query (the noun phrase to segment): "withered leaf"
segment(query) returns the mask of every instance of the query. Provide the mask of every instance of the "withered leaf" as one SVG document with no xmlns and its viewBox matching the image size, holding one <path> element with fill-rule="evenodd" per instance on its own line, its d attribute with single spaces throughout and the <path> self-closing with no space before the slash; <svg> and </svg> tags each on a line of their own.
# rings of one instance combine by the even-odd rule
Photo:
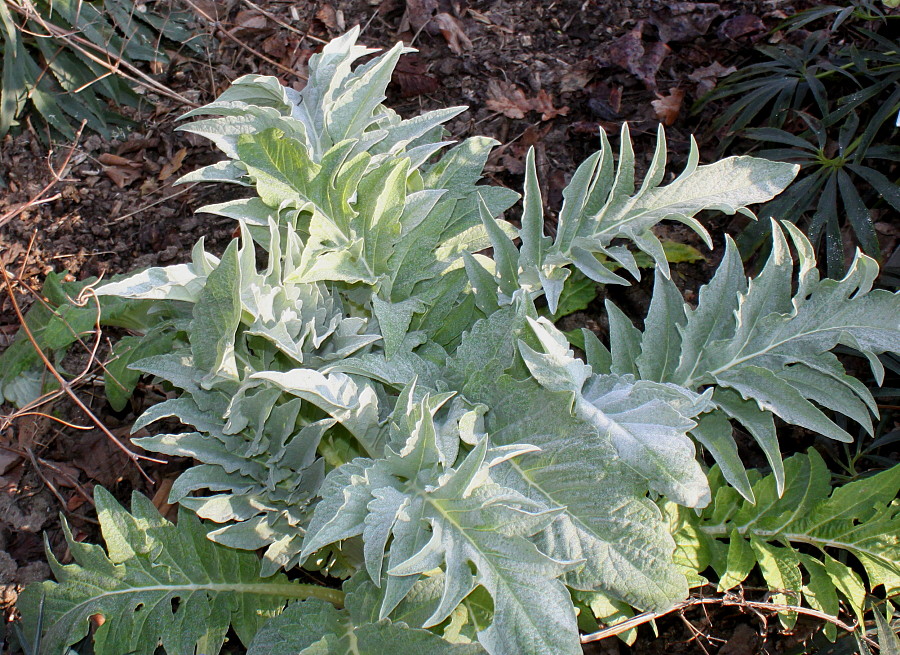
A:
<svg viewBox="0 0 900 655">
<path fill-rule="evenodd" d="M 676 88 L 671 88 L 668 96 L 657 94 L 657 99 L 650 102 L 655 112 L 657 117 L 663 125 L 668 126 L 672 125 L 679 116 L 685 93 L 682 89 Z"/>
<path fill-rule="evenodd" d="M 659 42 L 652 43 L 645 47 L 642 39 L 643 23 L 639 22 L 635 28 L 613 42 L 609 50 L 608 59 L 611 63 L 619 66 L 630 72 L 643 82 L 648 89 L 656 90 L 656 75 L 664 59 L 671 50 L 665 43 Z"/>
<path fill-rule="evenodd" d="M 532 107 L 531 102 L 519 87 L 510 83 L 493 79 L 488 82 L 486 106 L 493 111 L 499 112 L 512 119 L 523 119 Z"/>
<path fill-rule="evenodd" d="M 657 28 L 660 40 L 666 43 L 684 41 L 688 41 L 706 33 L 714 19 L 724 14 L 721 8 L 717 3 L 674 2 L 661 7 L 657 10 L 651 12 L 649 22 Z"/>
<path fill-rule="evenodd" d="M 404 55 L 400 60 L 394 72 L 392 79 L 400 88 L 400 96 L 405 97 L 411 97 L 430 94 L 435 92 L 441 87 L 437 78 L 429 74 L 426 64 L 414 55 Z"/>
<path fill-rule="evenodd" d="M 551 120 L 561 115 L 563 116 L 567 115 L 569 110 L 568 105 L 557 109 L 553 105 L 552 100 L 548 93 L 542 88 L 536 97 L 531 101 L 533 110 L 542 113 L 541 120 L 546 121 Z"/>
<path fill-rule="evenodd" d="M 488 85 L 486 106 L 493 111 L 497 111 L 512 119 L 523 119 L 529 111 L 540 112 L 542 120 L 546 121 L 568 113 L 569 107 L 555 108 L 549 94 L 543 88 L 539 91 L 537 96 L 533 98 L 528 98 L 522 89 L 514 84 L 497 80 L 490 80 Z"/>
<path fill-rule="evenodd" d="M 717 79 L 727 76 L 736 71 L 734 66 L 725 67 L 716 61 L 708 66 L 698 69 L 689 75 L 689 79 L 697 83 L 697 90 L 700 95 L 707 93 L 716 87 Z"/>
<path fill-rule="evenodd" d="M 446 40 L 451 51 L 458 55 L 472 48 L 473 44 L 466 34 L 460 21 L 448 13 L 443 12 L 434 15 L 434 22 Z"/>
<path fill-rule="evenodd" d="M 170 177 L 179 170 L 187 153 L 187 148 L 182 148 L 174 154 L 170 161 L 163 165 L 158 177 L 159 181 L 164 181 Z"/>
<path fill-rule="evenodd" d="M 721 38 L 733 40 L 743 36 L 758 34 L 762 33 L 766 31 L 766 26 L 758 16 L 750 14 L 743 14 L 727 20 L 720 25 L 717 32 Z"/>
</svg>

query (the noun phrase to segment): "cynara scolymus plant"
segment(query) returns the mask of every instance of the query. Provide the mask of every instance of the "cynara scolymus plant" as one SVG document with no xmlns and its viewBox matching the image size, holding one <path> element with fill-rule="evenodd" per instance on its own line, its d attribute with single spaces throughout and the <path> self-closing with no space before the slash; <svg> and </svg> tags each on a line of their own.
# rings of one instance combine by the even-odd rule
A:
<svg viewBox="0 0 900 655">
<path fill-rule="evenodd" d="M 242 77 L 215 102 L 191 114 L 213 116 L 182 128 L 211 137 L 229 158 L 188 177 L 244 184 L 257 195 L 202 209 L 239 220 L 241 235 L 217 258 L 197 245 L 190 263 L 146 270 L 98 289 L 98 294 L 159 304 L 174 350 L 141 360 L 134 367 L 169 383 L 180 395 L 148 409 L 134 429 L 174 416 L 194 430 L 134 440 L 151 452 L 190 457 L 197 463 L 176 480 L 169 499 L 198 514 L 215 549 L 264 550 L 259 587 L 234 593 L 283 593 L 281 605 L 303 596 L 256 632 L 243 620 L 238 635 L 252 653 L 376 653 L 404 646 L 421 653 L 580 653 L 573 592 L 582 604 L 602 595 L 641 609 L 663 609 L 686 596 L 689 585 L 662 502 L 699 511 L 713 498 L 697 444 L 711 453 L 727 482 L 749 501 L 759 492 L 737 456 L 730 420 L 738 421 L 757 439 L 775 469 L 776 497 L 786 486 L 772 416 L 840 440 L 850 438 L 822 412 L 835 408 L 869 427 L 876 408 L 869 393 L 829 351 L 839 344 L 855 348 L 877 366 L 877 353 L 900 350 L 900 296 L 870 289 L 878 266 L 862 254 L 845 280 L 819 280 L 808 241 L 788 225 L 800 262 L 798 289 L 787 240 L 775 224 L 776 244 L 764 273 L 748 282 L 730 241 L 720 270 L 690 309 L 671 281 L 664 251 L 651 229 L 662 220 L 681 220 L 709 239 L 695 215 L 708 208 L 732 213 L 772 197 L 791 182 L 797 167 L 743 156 L 699 166 L 696 147 L 681 175 L 664 187 L 665 142 L 661 131 L 652 168 L 636 191 L 631 140 L 624 128 L 617 167 L 608 143 L 579 168 L 565 192 L 556 239 L 546 238 L 533 156 L 528 158 L 521 230 L 497 217 L 518 199 L 510 190 L 477 185 L 493 141 L 475 136 L 449 149 L 441 127 L 459 108 L 403 119 L 380 103 L 403 45 L 354 68 L 351 63 L 372 51 L 355 45 L 355 29 L 310 59 L 310 84 L 298 93 L 265 76 Z M 153 639 L 172 645 L 184 614 L 148 601 L 144 582 L 111 586 L 139 565 L 163 574 L 151 593 L 165 589 L 165 543 L 123 553 L 116 542 L 106 556 L 81 557 L 78 570 L 60 569 L 61 584 L 44 583 L 43 594 L 106 614 L 153 612 Z M 610 346 L 585 332 L 585 360 L 576 357 L 565 336 L 537 312 L 540 303 L 555 312 L 572 266 L 599 284 L 628 284 L 615 267 L 638 277 L 634 247 L 656 261 L 656 291 L 642 332 L 610 304 Z M 82 637 L 86 614 L 62 611 L 64 603 L 44 602 L 49 653 Z M 308 591 L 276 580 L 299 567 L 343 580 L 343 590 Z M 221 631 L 192 637 L 207 652 L 218 651 L 225 628 L 243 615 L 222 610 L 209 614 Z M 184 598 L 185 586 L 211 594 L 228 586 L 190 586 L 182 575 L 165 598 Z M 87 588 L 76 581 L 90 567 L 108 567 L 110 575 Z M 105 635 L 97 653 L 115 653 L 135 643 L 133 631 L 114 644 Z M 134 520 L 107 501 L 109 520 Z M 139 503 L 140 521 L 156 522 Z"/>
</svg>

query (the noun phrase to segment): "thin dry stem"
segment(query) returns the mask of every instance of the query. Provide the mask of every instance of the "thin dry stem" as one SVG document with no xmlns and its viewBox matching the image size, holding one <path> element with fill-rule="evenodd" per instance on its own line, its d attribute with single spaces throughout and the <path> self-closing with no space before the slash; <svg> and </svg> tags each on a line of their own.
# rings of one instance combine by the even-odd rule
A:
<svg viewBox="0 0 900 655">
<path fill-rule="evenodd" d="M 137 454 L 128 449 L 119 438 L 115 436 L 79 397 L 72 388 L 68 381 L 60 374 L 46 356 L 35 339 L 26 321 L 12 288 L 12 283 L 4 265 L 0 265 L 0 273 L 9 292 L 12 304 L 24 332 L 47 369 L 60 385 L 63 390 L 105 436 L 109 439 L 129 458 L 149 484 L 154 484 L 153 480 L 146 472 L 140 464 L 141 459 L 159 463 L 166 463 L 166 461 Z"/>
<path fill-rule="evenodd" d="M 50 37 L 66 42 L 72 49 L 77 51 L 92 61 L 105 68 L 112 73 L 139 85 L 190 107 L 197 107 L 198 105 L 166 86 L 160 83 L 141 70 L 105 48 L 96 44 L 72 31 L 68 31 L 44 19 L 36 10 L 5 0 L 8 7 L 27 19 L 32 20 L 46 30 L 47 34 L 43 35 L 36 35 L 43 38 Z M 97 56 L 95 52 L 105 55 L 107 59 Z"/>
<path fill-rule="evenodd" d="M 814 609 L 798 606 L 765 602 L 749 601 L 734 595 L 730 594 L 721 597 L 693 597 L 676 604 L 668 610 L 660 612 L 645 612 L 597 632 L 581 636 L 581 643 L 591 643 L 621 634 L 641 625 L 675 612 L 680 612 L 685 609 L 696 606 L 716 604 L 729 607 L 739 607 L 756 612 L 794 612 L 828 622 L 849 633 L 856 631 L 861 626 L 857 623 L 848 624 L 836 617 Z M 878 644 L 863 634 L 861 638 L 869 645 L 878 648 Z"/>
<path fill-rule="evenodd" d="M 3 214 L 0 218 L 0 227 L 31 207 L 54 200 L 60 197 L 59 193 L 46 199 L 45 195 L 50 192 L 55 185 L 63 180 L 64 173 L 70 162 L 87 121 L 83 120 L 76 133 L 75 138 L 66 155 L 58 171 L 54 170 L 52 165 L 48 164 L 50 170 L 53 178 L 36 194 L 32 198 Z"/>
<path fill-rule="evenodd" d="M 190 6 L 200 15 L 203 17 L 221 33 L 242 48 L 284 72 L 304 80 L 308 80 L 307 76 L 296 70 L 292 69 L 269 57 L 248 45 L 235 36 L 219 21 L 211 16 L 190 0 L 183 0 Z"/>
</svg>

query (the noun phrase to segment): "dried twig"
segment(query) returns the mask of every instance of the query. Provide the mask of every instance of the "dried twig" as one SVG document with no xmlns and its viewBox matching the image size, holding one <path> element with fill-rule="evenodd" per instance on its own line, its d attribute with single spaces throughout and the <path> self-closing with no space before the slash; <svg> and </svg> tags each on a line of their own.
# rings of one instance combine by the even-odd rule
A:
<svg viewBox="0 0 900 655">
<path fill-rule="evenodd" d="M 249 0 L 243 0 L 244 4 L 263 15 L 269 18 L 279 25 L 305 38 L 309 36 L 301 30 L 294 27 L 277 16 Z"/>
<path fill-rule="evenodd" d="M 195 182 L 180 190 L 127 213 L 112 219 L 104 223 L 104 226 L 108 226 L 114 223 L 119 222 L 136 215 L 144 211 L 188 192 L 201 183 Z"/>
<path fill-rule="evenodd" d="M 96 304 L 96 313 L 94 323 L 96 337 L 93 346 L 88 346 L 81 337 L 62 316 L 59 312 L 44 299 L 41 294 L 29 285 L 22 277 L 31 248 L 30 244 L 18 275 L 12 275 L 12 279 L 19 285 L 28 291 L 48 311 L 61 321 L 73 337 L 75 342 L 79 344 L 89 356 L 88 360 L 83 369 L 70 383 L 74 386 L 81 380 L 87 377 L 92 365 L 96 363 L 103 372 L 123 389 L 124 387 L 107 368 L 106 363 L 100 360 L 96 356 L 100 346 L 102 332 L 100 323 L 101 311 L 99 300 L 94 293 L 90 285 L 81 291 L 81 295 L 88 295 Z M 32 410 L 62 395 L 62 390 L 46 394 L 26 405 L 10 417 L 3 417 L 3 421 L 0 425 L 0 429 L 4 429 L 10 422 L 27 410 Z M 77 301 L 69 297 L 71 303 L 83 308 L 88 300 L 80 297 Z"/>
<path fill-rule="evenodd" d="M 200 15 L 208 21 L 215 28 L 229 39 L 242 48 L 284 72 L 304 80 L 308 80 L 307 76 L 296 70 L 290 68 L 256 50 L 239 39 L 234 35 L 219 21 L 211 16 L 190 0 L 183 0 L 190 6 Z"/>
<path fill-rule="evenodd" d="M 75 138 L 66 155 L 61 166 L 58 171 L 54 170 L 51 164 L 49 167 L 53 178 L 35 195 L 27 201 L 10 210 L 6 213 L 0 216 L 0 227 L 1 227 L 27 209 L 36 205 L 52 201 L 60 197 L 59 193 L 46 199 L 45 195 L 50 192 L 55 185 L 63 180 L 63 176 L 67 167 L 70 162 L 87 121 L 83 120 L 76 133 Z"/>
<path fill-rule="evenodd" d="M 685 609 L 695 606 L 718 604 L 723 606 L 738 607 L 754 611 L 783 612 L 794 612 L 822 620 L 835 625 L 848 633 L 852 633 L 860 627 L 858 623 L 848 624 L 836 617 L 814 609 L 798 606 L 765 602 L 749 601 L 730 594 L 723 597 L 694 597 L 676 604 L 668 610 L 660 612 L 645 612 L 597 632 L 581 636 L 581 643 L 590 643 L 621 634 L 641 625 L 675 612 L 679 612 Z M 869 645 L 878 648 L 878 644 L 863 634 L 861 638 Z"/>
<path fill-rule="evenodd" d="M 113 434 L 93 412 L 76 394 L 69 383 L 56 369 L 43 352 L 29 328 L 12 288 L 12 283 L 4 265 L 0 264 L 0 273 L 9 292 L 11 301 L 15 312 L 24 332 L 47 369 L 60 385 L 63 390 L 94 424 L 99 429 L 127 456 L 138 469 L 142 476 L 152 485 L 154 481 L 144 470 L 140 464 L 141 459 L 158 463 L 167 463 L 162 460 L 134 453 L 125 446 L 120 439 Z"/>
<path fill-rule="evenodd" d="M 92 497 L 77 480 L 64 470 L 57 466 L 52 462 L 35 455 L 31 449 L 23 450 L 6 444 L 0 443 L 0 449 L 10 452 L 24 459 L 27 458 L 31 460 L 33 465 L 36 463 L 52 470 L 66 480 L 90 505 L 95 506 L 95 503 Z"/>
<path fill-rule="evenodd" d="M 57 499 L 64 510 L 67 508 L 67 504 L 65 500 L 56 488 L 54 484 L 45 476 L 38 462 L 36 457 L 31 449 L 27 447 L 26 451 L 27 455 L 30 460 L 35 471 L 45 485 Z"/>
</svg>

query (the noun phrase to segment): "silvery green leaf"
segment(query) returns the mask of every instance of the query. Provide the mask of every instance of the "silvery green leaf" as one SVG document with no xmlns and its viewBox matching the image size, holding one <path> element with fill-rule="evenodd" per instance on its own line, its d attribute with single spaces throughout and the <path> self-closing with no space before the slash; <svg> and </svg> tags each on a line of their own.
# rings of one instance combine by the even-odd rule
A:
<svg viewBox="0 0 900 655">
<path fill-rule="evenodd" d="M 702 446 L 708 450 L 720 467 L 723 477 L 751 503 L 755 500 L 747 474 L 739 455 L 737 445 L 733 436 L 733 429 L 727 415 L 721 411 L 714 411 L 702 415 L 699 419 L 696 427 L 692 429 L 690 433 Z"/>
<path fill-rule="evenodd" d="M 373 120 L 373 114 L 385 98 L 385 92 L 397 62 L 402 54 L 412 51 L 400 42 L 362 71 L 358 70 L 354 78 L 343 88 L 341 93 L 330 106 L 325 122 L 325 127 L 332 141 L 336 143 L 363 133 Z"/>
<path fill-rule="evenodd" d="M 686 321 L 684 302 L 681 294 L 673 282 L 656 268 L 654 290 L 644 327 L 641 343 L 641 352 L 636 361 L 640 378 L 664 382 L 669 381 L 679 362 L 682 344 L 681 331 Z"/>
<path fill-rule="evenodd" d="M 259 133 L 269 129 L 275 129 L 303 143 L 307 142 L 306 129 L 302 122 L 282 116 L 276 109 L 247 105 L 226 115 L 211 119 L 197 121 L 180 126 L 176 130 L 193 133 L 209 139 L 231 159 L 240 159 L 237 146 L 241 135 Z"/>
<path fill-rule="evenodd" d="M 327 602 L 316 600 L 308 600 L 291 604 L 283 612 L 267 621 L 259 630 L 247 650 L 247 655 L 297 655 L 322 640 L 326 634 L 341 634 L 346 628 L 343 613 Z"/>
<path fill-rule="evenodd" d="M 579 417 L 589 422 L 602 434 L 608 434 L 618 454 L 624 462 L 647 478 L 651 488 L 688 507 L 703 507 L 710 501 L 710 494 L 705 475 L 696 460 L 695 448 L 687 433 L 697 425 L 691 418 L 701 412 L 686 396 L 678 409 L 675 394 L 689 394 L 688 390 L 680 391 L 653 383 L 611 375 L 592 376 L 576 401 L 576 412 Z"/>
<path fill-rule="evenodd" d="M 423 174 L 423 181 L 426 188 L 446 189 L 454 195 L 460 191 L 464 193 L 482 177 L 484 166 L 491 149 L 499 143 L 495 140 L 485 137 L 471 137 L 453 148 Z"/>
<path fill-rule="evenodd" d="M 263 625 L 248 649 L 248 655 L 380 655 L 398 649 L 422 655 L 481 655 L 485 651 L 477 644 L 453 644 L 426 630 L 412 628 L 404 623 L 398 623 L 387 620 L 368 622 L 357 622 L 344 610 L 338 610 L 328 603 L 316 600 L 308 600 L 289 605 L 285 611 Z"/>
<path fill-rule="evenodd" d="M 196 302 L 200 291 L 205 283 L 205 276 L 198 275 L 190 264 L 179 264 L 166 267 L 152 267 L 119 281 L 105 284 L 99 287 L 96 291 L 97 295 L 112 295 L 129 298 L 180 300 L 190 302 Z"/>
<path fill-rule="evenodd" d="M 191 425 L 202 432 L 224 438 L 225 419 L 212 412 L 201 410 L 191 396 L 183 396 L 182 397 L 169 399 L 148 408 L 134 423 L 131 430 L 134 433 L 154 422 L 163 418 L 174 417 L 186 425 Z"/>
<path fill-rule="evenodd" d="M 336 371 L 364 377 L 398 389 L 403 387 L 415 378 L 428 388 L 434 388 L 442 376 L 440 367 L 432 361 L 425 359 L 408 348 L 402 348 L 393 358 L 388 359 L 381 353 L 371 353 L 346 358 L 337 363 L 326 366 L 323 372 L 327 373 Z"/>
<path fill-rule="evenodd" d="M 611 373 L 621 375 L 638 375 L 637 361 L 640 356 L 642 336 L 640 331 L 635 327 L 631 321 L 615 304 L 607 299 L 605 306 L 607 312 L 610 328 Z"/>
<path fill-rule="evenodd" d="M 689 390 L 674 386 L 634 380 L 631 376 L 591 375 L 590 368 L 574 357 L 564 336 L 543 318 L 542 323 L 531 321 L 532 330 L 538 335 L 546 355 L 540 355 L 520 341 L 519 350 L 534 379 L 550 391 L 565 391 L 574 394 L 574 415 L 595 427 L 598 432 L 609 439 L 624 462 L 645 477 L 652 488 L 687 506 L 702 507 L 710 501 L 706 478 L 696 460 L 695 448 L 687 433 L 697 425 L 690 419 L 705 409 L 705 403 Z"/>
<path fill-rule="evenodd" d="M 382 566 L 387 543 L 393 529 L 394 523 L 401 518 L 401 514 L 410 502 L 410 497 L 391 487 L 383 487 L 372 492 L 372 499 L 367 506 L 368 511 L 364 520 L 365 526 L 363 534 L 366 569 L 372 581 L 380 587 L 382 577 Z"/>
<path fill-rule="evenodd" d="M 602 343 L 594 333 L 586 328 L 581 328 L 586 359 L 586 363 L 591 366 L 592 370 L 597 373 L 610 373 L 612 364 L 612 356 L 610 352 Z"/>
<path fill-rule="evenodd" d="M 525 305 L 521 304 L 502 308 L 485 318 L 474 323 L 465 335 L 452 357 L 447 361 L 445 377 L 454 384 L 470 399 L 480 402 L 480 395 L 492 388 L 503 373 L 513 365 L 516 354 L 516 344 L 518 339 L 527 328 Z"/>
<path fill-rule="evenodd" d="M 445 563 L 445 589 L 441 605 L 425 625 L 440 622 L 468 594 L 476 583 L 483 585 L 494 598 L 495 610 L 492 626 L 479 633 L 479 642 L 491 653 L 579 653 L 580 648 L 568 594 L 563 585 L 554 579 L 571 566 L 543 555 L 524 537 L 546 528 L 557 512 L 529 512 L 516 496 L 495 485 L 482 485 L 468 492 L 467 497 L 459 498 L 456 493 L 442 493 L 442 486 L 456 486 L 452 475 L 425 500 L 430 506 L 427 512 L 433 535 L 430 542 L 407 561 L 394 566 L 387 573 L 391 575 L 408 575 L 428 570 L 433 563 Z M 468 457 L 485 457 L 477 447 Z M 477 568 L 474 578 L 469 569 L 469 561 Z M 518 635 L 514 646 L 507 636 L 511 634 Z M 539 587 L 534 584 L 535 579 L 543 580 Z"/>
<path fill-rule="evenodd" d="M 241 186 L 252 186 L 247 178 L 247 172 L 246 167 L 239 162 L 231 160 L 225 160 L 215 164 L 209 165 L 196 170 L 184 175 L 177 180 L 176 184 L 183 184 L 203 182 L 219 182 L 237 184 Z"/>
<path fill-rule="evenodd" d="M 286 199 L 296 198 L 302 202 L 310 202 L 309 186 L 321 167 L 313 162 L 305 145 L 299 140 L 292 138 L 276 128 L 242 135 L 236 142 L 237 155 L 247 171 L 247 175 L 251 178 L 262 201 L 271 207 L 278 207 Z"/>
<path fill-rule="evenodd" d="M 788 381 L 766 368 L 744 364 L 740 369 L 726 371 L 715 376 L 716 383 L 736 390 L 746 400 L 755 400 L 761 409 L 771 412 L 786 421 L 839 441 L 852 443 L 853 439 L 847 432 L 836 425 L 804 397 L 802 393 Z"/>
<path fill-rule="evenodd" d="M 258 479 L 265 479 L 265 465 L 247 458 L 240 453 L 234 451 L 240 440 L 232 436 L 222 440 L 196 432 L 175 434 L 162 434 L 132 439 L 135 444 L 156 453 L 193 458 L 208 464 L 219 466 L 227 472 L 239 471 Z"/>
<path fill-rule="evenodd" d="M 274 107 L 282 112 L 289 111 L 291 102 L 285 91 L 285 87 L 275 77 L 251 74 L 242 76 L 234 80 L 228 88 L 220 94 L 215 102 L 197 109 L 187 112 L 181 118 L 212 113 L 210 109 L 222 103 L 240 102 L 257 106 Z"/>
<path fill-rule="evenodd" d="M 592 373 L 591 368 L 575 357 L 565 336 L 554 327 L 550 321 L 542 317 L 536 321 L 528 317 L 528 323 L 541 345 L 543 352 L 538 352 L 529 347 L 524 341 L 519 341 L 519 351 L 534 379 L 542 386 L 550 391 L 566 391 L 579 394 Z"/>
<path fill-rule="evenodd" d="M 543 205 L 536 167 L 534 149 L 529 147 L 526 157 L 526 172 L 523 198 L 522 227 L 520 235 L 522 243 L 519 254 L 518 265 L 522 272 L 522 278 L 519 282 L 525 282 L 527 277 L 536 273 L 538 268 L 543 261 L 543 254 L 550 245 L 550 238 L 543 235 L 543 226 L 544 220 Z M 536 283 L 532 280 L 532 286 Z"/>
<path fill-rule="evenodd" d="M 393 423 L 398 431 L 386 461 L 350 464 L 329 474 L 307 535 L 307 553 L 333 540 L 362 533 L 374 541 L 367 554 L 370 570 L 377 571 L 387 537 L 373 518 L 366 520 L 366 511 L 374 509 L 393 535 L 386 574 L 382 616 L 389 615 L 424 571 L 440 566 L 445 570 L 442 600 L 425 625 L 440 623 L 479 583 L 494 597 L 495 611 L 493 624 L 479 634 L 479 640 L 492 653 L 510 653 L 509 634 L 528 634 L 528 639 L 516 638 L 516 651 L 539 653 L 579 652 L 576 628 L 566 590 L 556 578 L 573 565 L 546 557 L 527 538 L 545 529 L 560 514 L 490 481 L 489 470 L 530 449 L 519 446 L 493 451 L 484 436 L 454 470 L 441 455 L 434 417 L 444 400 L 440 397 L 414 402 L 408 393 L 404 411 L 398 404 Z M 537 592 L 542 602 L 525 602 Z M 544 582 L 536 588 L 534 582 L 536 577 Z"/>
<path fill-rule="evenodd" d="M 233 626 L 240 640 L 247 645 L 264 622 L 264 615 L 279 611 L 288 599 L 309 597 L 310 587 L 290 582 L 282 575 L 260 579 L 256 556 L 217 545 L 206 539 L 204 526 L 186 511 L 180 512 L 177 527 L 162 518 L 149 499 L 134 493 L 131 514 L 122 508 L 106 490 L 96 488 L 97 511 L 107 549 L 77 542 L 66 524 L 63 529 L 75 563 L 63 566 L 50 553 L 50 561 L 58 582 L 35 583 L 19 596 L 26 632 L 33 643 L 36 637 L 46 652 L 63 652 L 89 634 L 91 616 L 99 614 L 110 619 L 92 634 L 93 652 L 110 655 L 126 651 L 150 655 L 161 645 L 168 653 L 191 653 L 198 649 L 215 654 L 221 650 L 229 626 Z M 39 615 L 43 624 L 42 635 L 35 635 Z"/>
<path fill-rule="evenodd" d="M 713 378 L 729 370 L 747 365 L 775 368 L 798 362 L 817 367 L 820 355 L 840 344 L 852 341 L 863 352 L 875 353 L 900 350 L 900 333 L 893 309 L 900 301 L 900 296 L 881 290 L 870 290 L 873 261 L 860 254 L 843 280 L 826 279 L 807 284 L 804 295 L 789 296 L 789 285 L 780 279 L 781 290 L 773 290 L 774 280 L 751 286 L 739 303 L 740 323 L 722 343 L 697 355 L 701 362 L 695 369 L 705 371 L 681 382 L 690 386 Z M 773 223 L 777 249 L 767 270 L 780 271 L 783 279 L 790 274 L 790 261 L 780 228 Z M 804 237 L 792 231 L 792 237 L 803 245 Z"/>
<path fill-rule="evenodd" d="M 219 263 L 218 259 L 204 251 L 202 238 L 192 251 L 192 264 L 179 264 L 166 267 L 152 267 L 120 280 L 99 286 L 94 292 L 99 296 L 117 296 L 122 298 L 168 300 L 179 300 L 196 303 L 201 291 L 206 282 L 206 277 Z"/>
<path fill-rule="evenodd" d="M 713 209 L 729 213 L 749 213 L 746 206 L 770 199 L 786 187 L 797 173 L 797 166 L 748 157 L 732 157 L 709 165 L 699 166 L 696 144 L 692 142 L 688 165 L 679 177 L 666 186 L 658 186 L 664 177 L 665 139 L 661 126 L 657 138 L 657 148 L 651 167 L 640 190 L 634 191 L 634 155 L 627 126 L 623 126 L 618 167 L 614 176 L 611 150 L 605 134 L 601 134 L 602 150 L 579 167 L 565 191 L 556 237 L 552 245 L 542 249 L 538 269 L 545 278 L 553 279 L 553 270 L 572 263 L 586 275 L 602 283 L 626 283 L 603 264 L 602 259 L 611 255 L 609 249 L 614 239 L 627 238 L 652 258 L 662 273 L 668 277 L 668 264 L 661 243 L 649 230 L 663 220 L 679 221 L 692 228 L 711 246 L 709 234 L 693 217 L 702 210 Z M 527 239 L 529 244 L 536 243 L 538 234 L 531 225 Z M 552 312 L 555 308 L 554 293 L 549 297 Z M 530 274 L 525 274 L 524 285 L 531 285 Z M 529 245 L 526 250 L 534 255 L 533 246 Z M 623 257 L 619 254 L 614 258 L 621 262 Z"/>
<path fill-rule="evenodd" d="M 389 125 L 381 125 L 387 132 L 387 136 L 371 150 L 377 153 L 385 152 L 398 153 L 405 151 L 406 156 L 410 156 L 410 151 L 405 149 L 412 143 L 435 128 L 465 111 L 467 107 L 451 107 L 432 111 Z M 431 144 L 419 144 L 417 147 Z"/>
<path fill-rule="evenodd" d="M 537 539 L 541 551 L 560 561 L 584 561 L 582 565 L 567 573 L 564 579 L 570 587 L 586 590 L 601 589 L 642 609 L 661 609 L 682 598 L 686 592 L 686 581 L 671 560 L 674 545 L 659 510 L 645 497 L 646 481 L 622 462 L 606 436 L 597 434 L 590 425 L 573 417 L 563 393 L 549 394 L 530 382 L 516 382 L 504 375 L 495 384 L 495 397 L 504 399 L 503 403 L 490 403 L 494 409 L 486 416 L 486 427 L 495 437 L 496 443 L 515 443 L 527 440 L 540 448 L 539 452 L 525 454 L 498 467 L 492 477 L 499 483 L 512 488 L 549 507 L 564 507 L 565 511 Z"/>
<path fill-rule="evenodd" d="M 476 305 L 484 314 L 488 316 L 497 311 L 500 307 L 497 290 L 498 284 L 493 271 L 488 268 L 494 269 L 493 260 L 476 256 L 463 251 L 464 266 L 471 285 Z"/>
<path fill-rule="evenodd" d="M 609 309 L 613 372 L 628 372 L 628 365 L 636 356 L 643 365 L 635 373 L 646 379 L 671 382 L 690 389 L 715 387 L 714 401 L 728 416 L 742 423 L 762 448 L 781 486 L 783 482 L 780 454 L 771 415 L 840 441 L 850 441 L 850 435 L 824 414 L 822 407 L 843 413 L 871 430 L 871 416 L 877 409 L 864 385 L 848 375 L 831 350 L 840 345 L 850 345 L 873 361 L 879 353 L 900 350 L 900 295 L 870 288 L 878 267 L 869 258 L 859 253 L 844 280 L 820 279 L 814 272 L 813 248 L 794 226 L 787 227 L 800 258 L 799 288 L 792 293 L 793 261 L 782 229 L 773 221 L 773 252 L 759 276 L 748 281 L 743 273 L 735 245 L 727 239 L 725 256 L 712 282 L 700 289 L 698 306 L 682 315 L 679 307 L 671 321 L 679 330 L 645 345 L 639 355 L 636 345 L 639 334 L 621 313 Z M 730 481 L 745 487 L 729 444 L 727 451 L 713 452 Z M 659 279 L 653 302 L 658 307 L 678 305 L 679 295 L 671 284 Z M 653 309 L 645 328 L 656 333 L 670 322 L 652 320 Z M 664 357 L 667 363 L 663 368 L 647 366 L 648 360 Z"/>
<path fill-rule="evenodd" d="M 696 309 L 686 309 L 687 320 L 681 329 L 682 336 L 680 357 L 678 368 L 673 377 L 680 380 L 691 379 L 696 373 L 705 349 L 712 345 L 730 336 L 733 332 L 733 315 L 738 308 L 740 295 L 746 292 L 747 283 L 739 253 L 733 239 L 726 235 L 726 244 L 724 256 L 716 272 L 710 282 L 702 287 L 699 292 L 699 301 Z"/>
<path fill-rule="evenodd" d="M 784 484 L 784 468 L 777 438 L 774 420 L 772 414 L 761 409 L 756 402 L 742 399 L 739 393 L 724 387 L 715 388 L 713 402 L 727 414 L 730 418 L 739 422 L 750 434 L 762 450 L 770 465 L 780 493 Z"/>
<path fill-rule="evenodd" d="M 217 268 L 210 273 L 194 308 L 192 326 L 192 352 L 195 367 L 207 372 L 201 384 L 208 387 L 216 377 L 237 378 L 237 367 L 234 351 L 235 333 L 240 322 L 241 312 L 240 298 L 241 280 L 238 264 L 237 241 L 231 241 Z"/>
<path fill-rule="evenodd" d="M 518 288 L 517 279 L 517 265 L 518 253 L 513 243 L 500 226 L 498 222 L 491 214 L 490 209 L 479 196 L 478 201 L 479 215 L 494 248 L 493 258 L 496 263 L 496 269 L 500 288 L 508 297 Z"/>
<path fill-rule="evenodd" d="M 263 202 L 260 198 L 246 198 L 208 205 L 198 208 L 196 213 L 207 213 L 241 220 L 251 225 L 268 226 L 268 221 L 277 215 L 277 211 Z"/>
<path fill-rule="evenodd" d="M 267 371 L 253 374 L 250 378 L 269 381 L 289 393 L 312 403 L 341 423 L 359 442 L 370 454 L 380 454 L 380 434 L 377 397 L 373 388 L 369 384 L 358 383 L 343 373 L 332 373 L 325 375 L 311 369 L 295 369 L 287 372 Z"/>
</svg>

